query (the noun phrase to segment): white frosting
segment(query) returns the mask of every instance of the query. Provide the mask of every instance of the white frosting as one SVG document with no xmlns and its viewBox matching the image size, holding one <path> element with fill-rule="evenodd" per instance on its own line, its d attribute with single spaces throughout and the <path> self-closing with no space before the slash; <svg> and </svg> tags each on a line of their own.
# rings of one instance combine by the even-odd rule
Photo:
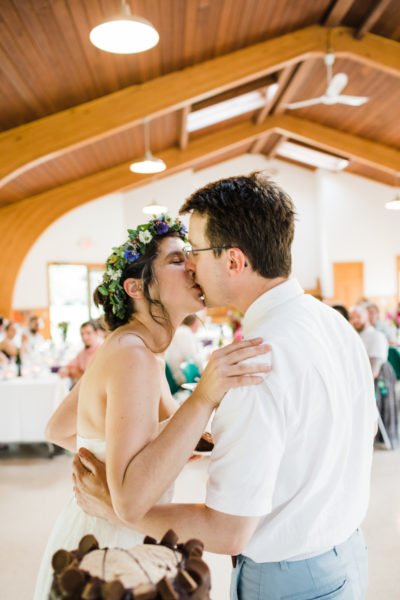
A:
<svg viewBox="0 0 400 600">
<path fill-rule="evenodd" d="M 118 579 L 127 589 L 134 588 L 140 585 L 151 583 L 155 584 L 165 576 L 173 579 L 177 573 L 177 565 L 181 559 L 180 553 L 163 546 L 146 544 L 137 546 L 128 550 L 116 548 L 94 550 L 86 555 L 81 561 L 80 568 L 88 572 L 93 576 L 98 577 L 108 582 Z"/>
</svg>

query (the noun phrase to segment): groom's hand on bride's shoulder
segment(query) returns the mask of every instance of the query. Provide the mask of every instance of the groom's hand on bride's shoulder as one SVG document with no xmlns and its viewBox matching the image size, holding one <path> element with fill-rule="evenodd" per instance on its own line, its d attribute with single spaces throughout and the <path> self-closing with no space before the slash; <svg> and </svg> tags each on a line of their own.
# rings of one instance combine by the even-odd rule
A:
<svg viewBox="0 0 400 600">
<path fill-rule="evenodd" d="M 91 452 L 84 448 L 80 448 L 73 461 L 73 484 L 75 497 L 78 504 L 85 513 L 111 521 L 118 519 L 113 510 L 106 478 L 105 464 L 96 458 Z"/>
</svg>

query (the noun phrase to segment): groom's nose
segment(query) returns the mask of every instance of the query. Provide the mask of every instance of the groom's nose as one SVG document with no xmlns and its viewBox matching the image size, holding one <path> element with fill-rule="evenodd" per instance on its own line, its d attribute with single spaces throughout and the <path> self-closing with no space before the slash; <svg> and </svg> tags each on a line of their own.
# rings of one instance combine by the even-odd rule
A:
<svg viewBox="0 0 400 600">
<path fill-rule="evenodd" d="M 185 261 L 185 266 L 186 270 L 192 277 L 194 280 L 195 268 L 195 264 L 190 255 L 189 256 Z"/>
</svg>

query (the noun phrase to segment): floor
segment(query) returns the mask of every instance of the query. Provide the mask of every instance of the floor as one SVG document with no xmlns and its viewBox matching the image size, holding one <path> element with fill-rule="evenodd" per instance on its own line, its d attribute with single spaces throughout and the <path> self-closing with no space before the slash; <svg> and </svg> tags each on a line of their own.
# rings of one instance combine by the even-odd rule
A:
<svg viewBox="0 0 400 600">
<path fill-rule="evenodd" d="M 0 599 L 5 600 L 31 600 L 35 576 L 48 533 L 56 516 L 70 493 L 70 457 L 62 455 L 47 459 L 47 447 L 11 446 L 9 451 L 0 450 L 0 527 L 2 543 L 0 549 Z M 376 450 L 374 460 L 370 509 L 364 525 L 364 531 L 370 550 L 370 580 L 368 600 L 400 600 L 400 451 L 391 452 Z M 204 483 L 206 476 L 207 458 L 187 466 L 177 481 L 175 499 L 179 501 L 201 501 L 204 495 Z M 228 600 L 230 561 L 227 557 L 209 554 L 205 557 L 212 571 L 213 600 Z"/>
</svg>

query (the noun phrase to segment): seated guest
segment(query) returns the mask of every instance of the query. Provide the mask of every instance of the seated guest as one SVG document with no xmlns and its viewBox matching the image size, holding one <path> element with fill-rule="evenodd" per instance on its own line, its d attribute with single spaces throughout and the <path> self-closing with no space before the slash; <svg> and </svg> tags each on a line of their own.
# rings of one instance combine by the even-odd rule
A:
<svg viewBox="0 0 400 600">
<path fill-rule="evenodd" d="M 200 371 L 201 366 L 200 353 L 201 349 L 197 338 L 195 334 L 198 330 L 201 322 L 199 318 L 194 313 L 185 318 L 182 323 L 177 329 L 171 343 L 166 352 L 165 358 L 170 367 L 174 379 L 179 385 L 185 382 L 185 378 L 180 368 L 181 364 L 186 361 L 194 363 Z"/>
<path fill-rule="evenodd" d="M 384 334 L 388 341 L 389 345 L 396 345 L 397 341 L 396 337 L 396 330 L 394 326 L 390 326 L 390 324 L 385 322 L 380 319 L 379 309 L 377 305 L 373 303 L 368 303 L 367 306 L 368 315 L 370 324 L 378 331 Z"/>
<path fill-rule="evenodd" d="M 350 311 L 350 321 L 354 328 L 358 331 L 367 351 L 371 366 L 375 383 L 375 391 L 377 407 L 392 448 L 397 448 L 399 445 L 399 425 L 398 402 L 396 396 L 396 377 L 392 368 L 388 361 L 388 352 L 389 346 L 386 337 L 369 323 L 368 311 L 365 305 L 359 305 L 354 307 Z M 377 437 L 378 441 L 383 441 L 380 431 Z"/>
<path fill-rule="evenodd" d="M 349 313 L 347 309 L 344 305 L 337 304 L 332 306 L 332 308 L 336 310 L 338 312 L 348 321 L 349 321 Z"/>
<path fill-rule="evenodd" d="M 6 326 L 5 331 L 5 335 L 4 339 L 0 343 L 0 351 L 9 359 L 16 358 L 19 351 L 20 350 L 15 342 L 15 339 L 17 334 L 17 330 L 16 326 L 13 322 L 9 322 Z"/>
<path fill-rule="evenodd" d="M 101 317 L 92 321 L 96 329 L 97 334 L 101 340 L 105 341 L 104 340 L 107 336 L 109 332 L 102 318 Z"/>
<path fill-rule="evenodd" d="M 41 323 L 39 317 L 35 315 L 29 316 L 29 318 L 27 331 L 23 335 L 23 339 L 25 343 L 25 348 L 27 353 L 33 353 L 42 347 L 45 341 L 41 333 L 40 334 Z"/>
<path fill-rule="evenodd" d="M 82 324 L 80 328 L 80 333 L 84 347 L 70 363 L 61 369 L 58 374 L 62 377 L 69 377 L 75 381 L 77 381 L 83 374 L 89 363 L 102 343 L 102 339 L 99 338 L 95 325 L 90 321 L 89 321 Z"/>
<path fill-rule="evenodd" d="M 0 341 L 4 340 L 5 334 L 6 321 L 4 317 L 0 316 Z"/>
<path fill-rule="evenodd" d="M 383 364 L 387 362 L 388 356 L 388 342 L 384 335 L 373 327 L 370 323 L 367 309 L 365 305 L 355 305 L 350 311 L 350 322 L 359 334 L 366 348 L 371 365 L 374 378 L 375 380 L 378 376 Z"/>
</svg>

